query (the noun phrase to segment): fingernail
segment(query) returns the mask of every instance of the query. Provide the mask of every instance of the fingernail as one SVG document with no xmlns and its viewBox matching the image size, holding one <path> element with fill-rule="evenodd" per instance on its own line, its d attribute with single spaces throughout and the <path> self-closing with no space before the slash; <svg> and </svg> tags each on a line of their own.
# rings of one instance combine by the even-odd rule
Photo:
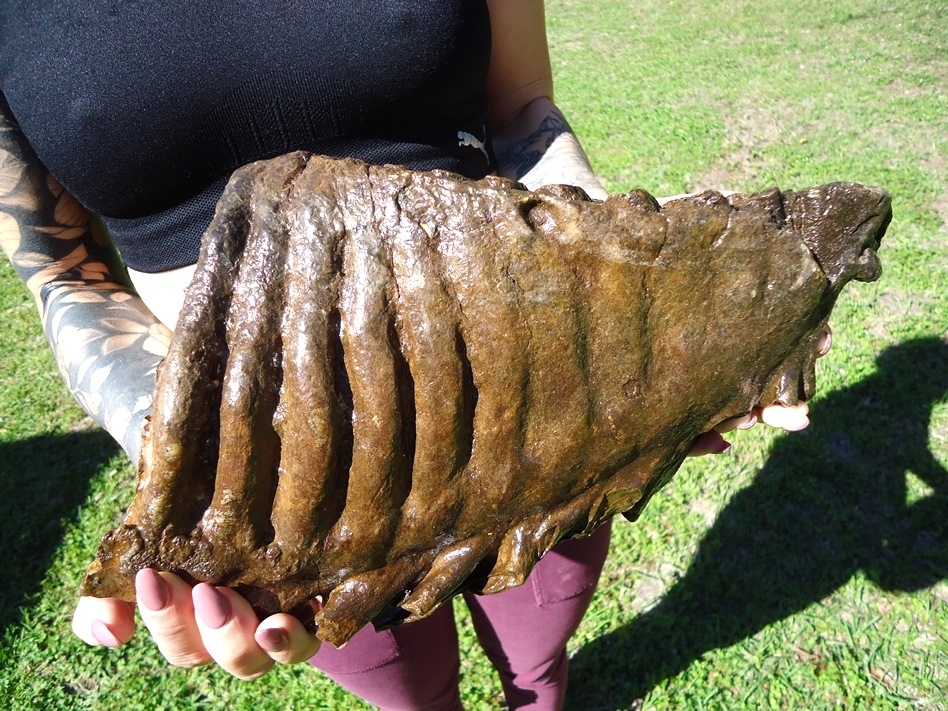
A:
<svg viewBox="0 0 948 711">
<path fill-rule="evenodd" d="M 719 454 L 728 452 L 731 448 L 731 443 L 723 439 L 714 449 L 714 453 Z"/>
<path fill-rule="evenodd" d="M 737 429 L 744 430 L 750 429 L 757 424 L 758 420 L 757 416 L 754 414 L 750 414 L 747 421 L 739 425 Z"/>
<path fill-rule="evenodd" d="M 289 639 L 285 631 L 277 628 L 267 628 L 258 631 L 256 635 L 256 641 L 263 649 L 269 652 L 280 652 L 286 649 L 289 644 Z"/>
<path fill-rule="evenodd" d="M 119 647 L 121 643 L 104 622 L 98 619 L 93 621 L 91 628 L 91 632 L 94 639 L 101 645 L 112 648 Z"/>
<path fill-rule="evenodd" d="M 192 593 L 195 611 L 207 628 L 218 629 L 224 626 L 230 618 L 232 611 L 228 601 L 221 592 L 211 585 L 203 583 L 196 586 Z"/>
<path fill-rule="evenodd" d="M 170 598 L 170 590 L 167 583 L 155 570 L 145 568 L 139 571 L 136 577 L 136 588 L 140 603 L 150 611 L 159 611 L 166 607 Z"/>
<path fill-rule="evenodd" d="M 809 426 L 810 422 L 809 418 L 805 415 L 803 418 L 789 426 L 785 428 L 787 431 L 794 432 L 801 431 L 805 429 Z"/>
</svg>

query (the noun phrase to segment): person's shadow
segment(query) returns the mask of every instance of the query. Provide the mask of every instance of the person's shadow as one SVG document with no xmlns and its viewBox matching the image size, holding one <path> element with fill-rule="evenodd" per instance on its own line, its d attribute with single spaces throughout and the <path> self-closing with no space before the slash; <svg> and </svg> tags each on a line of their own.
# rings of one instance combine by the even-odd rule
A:
<svg viewBox="0 0 948 711">
<path fill-rule="evenodd" d="M 41 590 L 42 581 L 63 539 L 66 528 L 88 496 L 90 482 L 97 472 L 120 451 L 118 446 L 104 430 L 44 435 L 22 440 L 0 442 L 0 541 L 4 550 L 0 560 L 0 635 L 20 618 L 20 608 Z"/>
<path fill-rule="evenodd" d="M 809 429 L 780 439 L 752 484 L 731 499 L 703 540 L 691 566 L 654 607 L 620 629 L 583 646 L 571 661 L 568 709 L 623 709 L 661 682 L 682 671 L 705 652 L 733 644 L 831 594 L 859 571 L 883 590 L 918 591 L 948 577 L 948 471 L 929 451 L 929 425 L 933 406 L 948 398 L 948 343 L 937 338 L 924 338 L 889 347 L 877 360 L 877 371 L 851 387 L 832 393 L 812 406 Z M 907 503 L 907 472 L 922 481 L 927 490 L 911 504 Z"/>
</svg>

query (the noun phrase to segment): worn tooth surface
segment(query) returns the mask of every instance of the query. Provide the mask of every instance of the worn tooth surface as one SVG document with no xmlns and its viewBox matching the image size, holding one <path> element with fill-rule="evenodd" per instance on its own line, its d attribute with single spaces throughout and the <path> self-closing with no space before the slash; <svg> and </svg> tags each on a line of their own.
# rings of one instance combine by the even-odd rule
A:
<svg viewBox="0 0 948 711">
<path fill-rule="evenodd" d="M 144 434 L 138 491 L 123 524 L 105 537 L 83 586 L 84 594 L 134 599 L 133 573 L 145 565 L 235 587 L 263 616 L 283 609 L 313 623 L 313 597 L 325 601 L 315 618 L 320 637 L 339 646 L 368 621 L 382 626 L 422 618 L 462 588 L 495 593 L 524 581 L 539 558 L 564 537 L 588 535 L 617 512 L 633 519 L 680 465 L 696 435 L 763 402 L 794 403 L 813 394 L 815 352 L 838 292 L 849 279 L 872 280 L 880 273 L 875 250 L 892 214 L 887 193 L 845 182 L 801 191 L 724 196 L 713 191 L 660 205 L 643 190 L 591 202 L 580 189 L 557 185 L 531 193 L 500 177 L 473 182 L 445 172 L 424 173 L 295 153 L 235 172 L 208 233 L 169 354 L 159 372 L 154 412 Z"/>
</svg>

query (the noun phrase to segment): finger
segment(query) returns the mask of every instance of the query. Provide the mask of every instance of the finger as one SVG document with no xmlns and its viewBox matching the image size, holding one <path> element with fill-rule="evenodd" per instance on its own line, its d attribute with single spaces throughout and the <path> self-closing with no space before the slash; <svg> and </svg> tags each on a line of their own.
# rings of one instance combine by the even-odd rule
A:
<svg viewBox="0 0 948 711">
<path fill-rule="evenodd" d="M 172 665 L 182 667 L 193 667 L 209 663 L 213 661 L 204 646 L 194 616 L 190 585 L 175 574 L 144 569 L 136 575 L 136 589 L 139 612 L 161 653 Z"/>
<path fill-rule="evenodd" d="M 792 406 L 784 406 L 776 404 L 760 408 L 759 413 L 759 419 L 768 425 L 789 431 L 799 431 L 809 426 L 808 405 L 804 401 Z"/>
<path fill-rule="evenodd" d="M 751 412 L 742 416 L 726 420 L 715 427 L 714 431 L 723 434 L 737 429 L 742 430 L 749 429 L 757 423 L 758 419 L 755 413 Z"/>
<path fill-rule="evenodd" d="M 293 616 L 283 613 L 278 613 L 267 618 L 259 625 L 254 635 L 257 644 L 274 660 L 281 663 L 290 664 L 306 661 L 316 654 L 321 642 L 313 635 L 307 632 L 302 623 Z"/>
<path fill-rule="evenodd" d="M 196 621 L 205 648 L 217 664 L 234 676 L 247 680 L 258 678 L 267 672 L 275 663 L 268 653 L 255 641 L 254 634 L 259 624 L 257 617 L 249 603 L 241 596 L 226 587 L 216 587 L 202 582 L 193 589 L 192 594 Z"/>
<path fill-rule="evenodd" d="M 135 626 L 133 605 L 122 600 L 107 598 L 81 597 L 74 613 L 72 623 L 72 630 L 80 639 L 93 646 L 117 647 L 129 641 L 134 633 Z"/>
<path fill-rule="evenodd" d="M 832 334 L 829 326 L 827 325 L 818 342 L 817 347 L 817 356 L 822 357 L 828 353 L 832 345 Z"/>
<path fill-rule="evenodd" d="M 731 446 L 718 432 L 713 430 L 702 434 L 697 437 L 690 450 L 688 456 L 701 456 L 709 454 L 717 454 L 727 452 Z"/>
</svg>

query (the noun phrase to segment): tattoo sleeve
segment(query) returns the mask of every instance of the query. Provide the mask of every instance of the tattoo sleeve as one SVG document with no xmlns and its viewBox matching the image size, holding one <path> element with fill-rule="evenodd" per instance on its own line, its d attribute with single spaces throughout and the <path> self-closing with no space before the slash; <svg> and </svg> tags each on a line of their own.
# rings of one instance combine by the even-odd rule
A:
<svg viewBox="0 0 948 711">
<path fill-rule="evenodd" d="M 517 118 L 494 137 L 493 144 L 501 175 L 520 181 L 531 189 L 554 183 L 562 183 L 583 187 L 592 198 L 603 199 L 608 195 L 591 168 L 589 161 L 578 140 L 563 115 L 549 99 L 541 98 L 528 105 Z"/>
<path fill-rule="evenodd" d="M 133 462 L 137 462 L 141 430 L 146 415 L 150 410 L 157 365 L 166 352 L 171 333 L 150 313 L 133 288 L 100 219 L 81 206 L 55 179 L 36 157 L 0 94 L 0 245 L 35 299 L 46 335 L 68 389 L 86 412 L 121 444 Z"/>
</svg>

